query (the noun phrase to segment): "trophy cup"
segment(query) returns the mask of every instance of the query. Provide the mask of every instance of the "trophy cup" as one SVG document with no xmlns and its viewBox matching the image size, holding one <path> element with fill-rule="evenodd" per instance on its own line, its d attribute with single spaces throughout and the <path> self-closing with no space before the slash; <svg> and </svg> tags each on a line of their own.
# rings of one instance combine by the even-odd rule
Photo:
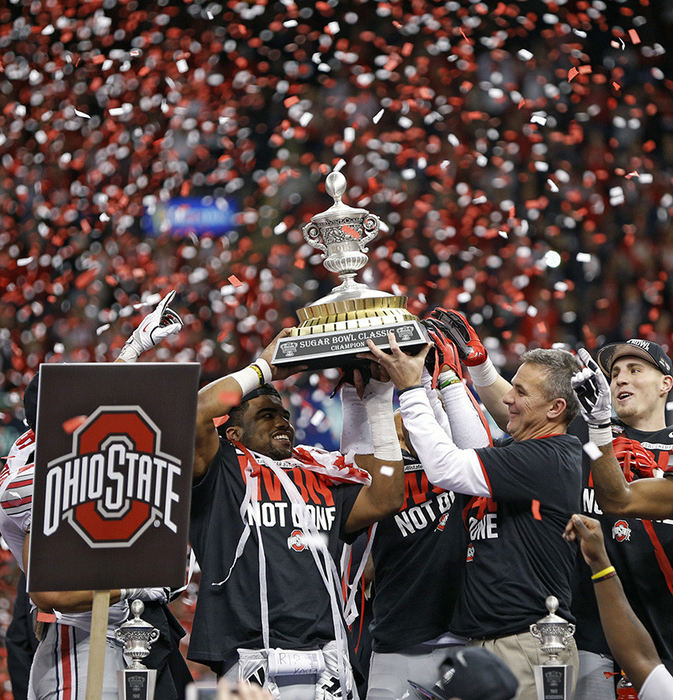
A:
<svg viewBox="0 0 673 700">
<path fill-rule="evenodd" d="M 312 217 L 310 222 L 302 228 L 305 241 L 322 251 L 323 264 L 327 270 L 337 273 L 342 282 L 327 296 L 297 311 L 300 325 L 292 331 L 292 335 L 277 342 L 272 364 L 283 366 L 304 364 L 314 369 L 333 367 L 350 367 L 364 364 L 354 356 L 369 349 L 365 340 L 370 339 L 381 349 L 389 348 L 387 333 L 393 332 L 401 349 L 413 353 L 429 342 L 425 330 L 418 319 L 406 309 L 407 298 L 371 289 L 366 285 L 355 281 L 356 273 L 367 264 L 367 244 L 375 238 L 381 226 L 381 219 L 364 209 L 351 207 L 342 202 L 342 197 L 346 190 L 346 180 L 343 174 L 335 171 L 326 176 L 326 190 L 335 202 L 329 209 Z"/>
<path fill-rule="evenodd" d="M 545 602 L 548 614 L 536 623 L 530 625 L 530 632 L 539 641 L 541 652 L 549 657 L 544 663 L 533 667 L 538 700 L 567 700 L 571 697 L 572 679 L 572 667 L 559 663 L 558 656 L 566 647 L 575 630 L 575 625 L 555 614 L 558 607 L 558 599 L 553 596 L 548 596 Z"/>
<path fill-rule="evenodd" d="M 139 600 L 134 600 L 131 604 L 131 608 L 134 618 L 122 624 L 115 632 L 115 637 L 124 644 L 124 654 L 131 658 L 132 662 L 128 668 L 118 671 L 119 687 L 119 700 L 153 700 L 157 670 L 147 668 L 140 662 L 149 655 L 151 646 L 159 637 L 159 631 L 150 624 L 139 618 L 144 611 L 144 603 Z"/>
</svg>

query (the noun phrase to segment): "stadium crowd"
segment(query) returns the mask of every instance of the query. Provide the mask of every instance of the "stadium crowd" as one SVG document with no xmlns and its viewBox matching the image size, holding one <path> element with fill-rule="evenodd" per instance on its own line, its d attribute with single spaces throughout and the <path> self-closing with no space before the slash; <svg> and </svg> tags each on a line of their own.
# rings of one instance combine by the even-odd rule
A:
<svg viewBox="0 0 673 700">
<path fill-rule="evenodd" d="M 150 360 L 200 361 L 204 384 L 250 363 L 282 328 L 296 324 L 296 310 L 328 292 L 336 282 L 301 235 L 301 226 L 330 203 L 322 185 L 329 170 L 340 169 L 348 179 L 347 203 L 375 212 L 389 227 L 370 247 L 370 262 L 360 277 L 373 288 L 408 296 L 408 308 L 421 316 L 436 306 L 459 310 L 477 327 L 495 367 L 510 379 L 525 349 L 586 346 L 592 351 L 608 342 L 636 337 L 673 347 L 673 236 L 673 65 L 670 52 L 673 10 L 667 1 L 486 3 L 477 1 L 209 2 L 36 0 L 5 3 L 0 9 L 0 445 L 3 456 L 23 429 L 22 394 L 41 362 L 112 361 L 142 316 L 171 288 L 178 292 L 171 306 L 183 318 L 184 330 L 147 354 Z M 338 373 L 327 371 L 298 377 L 289 396 L 299 442 L 337 448 L 341 414 L 327 398 Z M 10 622 L 18 572 L 8 551 L 1 551 L 0 640 Z M 193 586 L 174 607 L 189 632 L 197 587 Z M 201 209 L 219 214 L 217 231 L 179 218 Z"/>
</svg>

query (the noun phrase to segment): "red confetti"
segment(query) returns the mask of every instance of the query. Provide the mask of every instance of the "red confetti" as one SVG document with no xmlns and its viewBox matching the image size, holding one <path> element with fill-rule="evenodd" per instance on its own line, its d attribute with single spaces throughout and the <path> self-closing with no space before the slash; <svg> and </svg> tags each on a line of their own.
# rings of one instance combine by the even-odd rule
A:
<svg viewBox="0 0 673 700">
<path fill-rule="evenodd" d="M 360 238 L 360 233 L 355 229 L 349 225 L 346 224 L 342 225 L 341 230 L 348 235 L 357 240 Z"/>
<path fill-rule="evenodd" d="M 230 275 L 227 279 L 230 284 L 235 287 L 239 287 L 243 286 L 243 283 L 234 275 Z"/>
<path fill-rule="evenodd" d="M 540 512 L 540 501 L 536 499 L 532 499 L 531 504 L 531 511 L 535 520 L 543 520 Z"/>
<path fill-rule="evenodd" d="M 213 423 L 216 428 L 220 427 L 222 425 L 227 422 L 229 416 L 227 413 L 227 415 L 219 417 L 213 418 Z"/>
<path fill-rule="evenodd" d="M 65 433 L 71 434 L 87 420 L 87 415 L 78 415 L 67 420 L 62 423 L 62 427 Z"/>
<path fill-rule="evenodd" d="M 628 34 L 631 40 L 634 45 L 641 43 L 641 40 L 636 30 L 637 29 L 632 28 L 628 30 Z"/>
</svg>

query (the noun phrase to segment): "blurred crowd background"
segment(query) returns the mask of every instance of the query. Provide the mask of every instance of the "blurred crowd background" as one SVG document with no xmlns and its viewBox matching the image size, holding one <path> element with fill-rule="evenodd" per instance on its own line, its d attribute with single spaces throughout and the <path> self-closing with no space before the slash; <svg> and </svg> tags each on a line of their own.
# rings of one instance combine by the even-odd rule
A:
<svg viewBox="0 0 673 700">
<path fill-rule="evenodd" d="M 171 288 L 178 292 L 173 306 L 186 323 L 182 332 L 142 359 L 201 362 L 203 383 L 245 365 L 285 326 L 296 324 L 296 310 L 329 292 L 338 280 L 322 267 L 320 253 L 305 243 L 300 228 L 332 203 L 324 190 L 325 175 L 337 167 L 348 179 L 345 202 L 377 213 L 389 228 L 370 245 L 370 262 L 359 278 L 376 289 L 407 296 L 409 309 L 421 316 L 438 305 L 462 310 L 479 330 L 496 365 L 509 375 L 525 347 L 594 346 L 638 335 L 673 349 L 673 40 L 672 0 L 488 1 L 226 0 L 9 0 L 0 7 L 0 444 L 3 456 L 22 428 L 21 393 L 41 362 L 111 362 L 139 320 Z M 296 378 L 291 397 L 299 441 L 336 446 L 341 415 L 328 396 L 338 373 L 331 371 Z M 0 643 L 11 614 L 17 570 L 4 550 L 0 570 Z M 177 605 L 187 628 L 194 590 Z"/>
</svg>

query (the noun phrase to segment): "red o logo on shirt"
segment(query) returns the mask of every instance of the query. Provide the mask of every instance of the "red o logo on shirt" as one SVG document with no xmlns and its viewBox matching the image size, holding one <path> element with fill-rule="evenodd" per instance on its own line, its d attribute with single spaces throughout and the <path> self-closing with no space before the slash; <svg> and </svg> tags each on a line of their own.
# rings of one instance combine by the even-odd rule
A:
<svg viewBox="0 0 673 700">
<path fill-rule="evenodd" d="M 613 525 L 612 530 L 612 536 L 616 541 L 621 542 L 626 541 L 630 541 L 631 530 L 627 522 L 623 520 L 619 520 Z"/>
</svg>

